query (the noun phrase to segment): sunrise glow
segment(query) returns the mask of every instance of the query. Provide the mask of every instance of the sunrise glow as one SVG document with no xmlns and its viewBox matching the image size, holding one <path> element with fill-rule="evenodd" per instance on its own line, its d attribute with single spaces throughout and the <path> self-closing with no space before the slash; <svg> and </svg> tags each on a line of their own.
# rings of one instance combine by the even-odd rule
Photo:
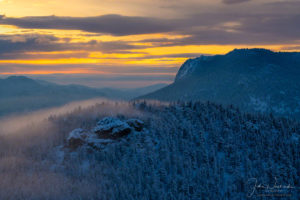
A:
<svg viewBox="0 0 300 200">
<path fill-rule="evenodd" d="M 205 55 L 225 54 L 236 48 L 265 48 L 277 51 L 299 51 L 299 37 L 285 37 L 285 32 L 276 31 L 276 25 L 273 30 L 264 29 L 266 23 L 272 23 L 272 13 L 261 13 L 258 8 L 262 5 L 257 2 L 241 4 L 229 4 L 216 0 L 210 2 L 189 0 L 180 3 L 181 7 L 163 1 L 155 0 L 155 2 L 130 0 L 125 2 L 120 0 L 114 1 L 103 0 L 100 5 L 99 1 L 91 0 L 87 3 L 82 0 L 68 1 L 8 0 L 1 0 L 0 21 L 0 74 L 4 75 L 23 74 L 80 74 L 94 74 L 94 72 L 105 74 L 118 74 L 121 66 L 123 74 L 155 74 L 159 76 L 165 73 L 166 68 L 170 68 L 167 74 L 175 74 L 177 69 L 189 58 Z M 247 8 L 257 9 L 257 18 L 251 18 L 247 16 Z M 287 13 L 293 18 L 294 8 L 282 12 Z M 270 31 L 277 34 L 272 38 L 268 37 Z M 269 6 L 269 0 L 264 0 L 263 6 Z M 255 20 L 256 26 L 254 28 L 251 20 Z M 231 10 L 235 10 L 235 15 L 231 14 Z M 132 68 L 137 69 L 134 73 Z M 143 72 L 146 68 L 148 73 Z M 77 65 L 73 68 L 69 66 Z M 288 16 L 285 20 L 289 20 Z"/>
</svg>

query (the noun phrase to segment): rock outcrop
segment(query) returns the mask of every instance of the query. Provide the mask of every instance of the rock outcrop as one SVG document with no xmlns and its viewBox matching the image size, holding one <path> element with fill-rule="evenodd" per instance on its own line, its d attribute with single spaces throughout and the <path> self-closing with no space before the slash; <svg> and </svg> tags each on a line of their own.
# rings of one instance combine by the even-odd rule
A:
<svg viewBox="0 0 300 200">
<path fill-rule="evenodd" d="M 132 128 L 134 128 L 135 131 L 142 131 L 142 130 L 144 126 L 144 122 L 140 120 L 136 119 L 130 119 L 126 121 L 128 125 Z"/>
<path fill-rule="evenodd" d="M 74 150 L 78 148 L 83 146 L 88 147 L 95 149 L 103 149 L 106 145 L 117 142 L 119 140 L 134 132 L 139 132 L 143 131 L 144 127 L 144 122 L 138 119 L 134 119 L 122 120 L 117 118 L 111 117 L 106 117 L 99 121 L 96 126 L 90 131 L 79 128 L 74 130 L 69 133 L 65 147 L 71 150 Z"/>
<path fill-rule="evenodd" d="M 94 129 L 94 133 L 96 133 L 100 138 L 107 139 L 117 139 L 124 136 L 128 135 L 132 130 L 132 127 L 129 126 L 128 123 L 115 118 L 110 117 L 106 117 L 97 123 L 97 125 Z"/>
<path fill-rule="evenodd" d="M 66 145 L 68 148 L 75 149 L 84 144 L 85 142 L 85 140 L 87 136 L 86 132 L 83 129 L 79 128 L 77 129 L 75 129 L 69 133 L 69 135 L 67 139 L 67 143 Z"/>
</svg>

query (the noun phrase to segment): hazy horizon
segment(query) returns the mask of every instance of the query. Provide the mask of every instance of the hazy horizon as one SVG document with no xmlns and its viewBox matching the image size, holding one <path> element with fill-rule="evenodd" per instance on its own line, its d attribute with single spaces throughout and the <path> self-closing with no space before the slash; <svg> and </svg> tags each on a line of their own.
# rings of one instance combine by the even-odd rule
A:
<svg viewBox="0 0 300 200">
<path fill-rule="evenodd" d="M 105 76 L 84 74 L 85 75 L 77 74 L 70 74 L 72 75 L 64 74 L 57 74 L 41 75 L 19 74 L 14 74 L 10 75 L 0 75 L 0 79 L 4 79 L 13 76 L 24 76 L 31 79 L 45 81 L 61 85 L 80 85 L 89 87 L 94 88 L 101 88 L 124 89 L 135 89 L 140 88 L 157 85 L 171 84 L 174 81 L 175 75 L 161 78 L 162 77 L 141 76 L 143 77 L 135 76 L 126 76 L 128 77 L 120 76 L 115 76 L 109 77 Z"/>
<path fill-rule="evenodd" d="M 40 77 L 45 80 L 52 80 L 64 84 L 82 84 L 94 87 L 117 87 L 130 88 L 161 83 L 170 83 L 181 65 L 186 59 L 203 55 L 225 54 L 236 48 L 265 48 L 277 51 L 300 51 L 300 27 L 294 25 L 299 18 L 300 1 L 296 0 L 283 1 L 279 0 L 214 0 L 210 1 L 200 0 L 182 0 L 174 2 L 160 0 L 148 1 L 144 0 L 112 1 L 104 0 L 100 2 L 95 0 L 68 0 L 63 2 L 56 0 L 51 1 L 23 0 L 0 0 L 0 75 L 25 75 L 31 77 Z"/>
</svg>

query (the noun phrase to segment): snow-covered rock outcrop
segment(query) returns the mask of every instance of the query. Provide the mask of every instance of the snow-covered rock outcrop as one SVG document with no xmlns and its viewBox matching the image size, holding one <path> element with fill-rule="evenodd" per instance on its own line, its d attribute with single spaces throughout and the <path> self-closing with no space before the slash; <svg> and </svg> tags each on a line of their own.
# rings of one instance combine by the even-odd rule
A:
<svg viewBox="0 0 300 200">
<path fill-rule="evenodd" d="M 74 149 L 84 144 L 85 142 L 86 137 L 87 139 L 87 134 L 83 129 L 79 128 L 77 129 L 75 129 L 69 133 L 69 136 L 67 138 L 67 142 L 66 146 L 69 148 Z"/>
<path fill-rule="evenodd" d="M 130 134 L 134 132 L 139 132 L 143 131 L 144 127 L 144 122 L 138 119 L 121 120 L 117 118 L 111 117 L 106 117 L 99 121 L 96 126 L 90 131 L 79 128 L 74 130 L 70 132 L 67 138 L 65 148 L 72 150 L 74 150 L 82 146 L 87 147 L 91 147 L 95 149 L 102 149 L 108 144 L 114 143 Z"/>
<path fill-rule="evenodd" d="M 128 135 L 132 130 L 132 128 L 125 122 L 115 118 L 110 117 L 106 117 L 97 123 L 97 125 L 94 129 L 94 133 L 96 133 L 100 138 L 104 138 L 115 139 Z"/>
<path fill-rule="evenodd" d="M 135 131 L 142 131 L 142 130 L 144 126 L 144 122 L 140 120 L 136 119 L 130 119 L 125 122 L 131 127 L 134 128 Z"/>
</svg>

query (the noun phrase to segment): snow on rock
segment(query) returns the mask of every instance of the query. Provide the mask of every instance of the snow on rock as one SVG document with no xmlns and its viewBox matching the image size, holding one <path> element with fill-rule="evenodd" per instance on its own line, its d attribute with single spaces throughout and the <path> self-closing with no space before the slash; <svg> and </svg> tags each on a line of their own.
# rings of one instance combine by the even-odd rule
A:
<svg viewBox="0 0 300 200">
<path fill-rule="evenodd" d="M 116 141 L 109 139 L 102 139 L 94 138 L 90 138 L 86 141 L 88 146 L 93 148 L 94 149 L 98 149 L 96 150 L 103 149 L 106 145 L 114 143 Z"/>
<path fill-rule="evenodd" d="M 128 124 L 127 122 L 124 122 L 116 118 L 110 117 L 106 117 L 97 123 L 97 125 L 94 129 L 94 131 L 100 138 L 109 139 L 115 139 L 128 135 L 130 132 L 131 134 L 132 129 Z"/>
<path fill-rule="evenodd" d="M 201 67 L 201 64 L 210 60 L 214 57 L 210 56 L 207 56 L 203 55 L 200 57 L 192 59 L 188 59 L 180 68 L 176 76 L 175 81 L 177 81 L 183 79 L 184 79 L 190 76 L 195 72 L 197 68 Z"/>
<path fill-rule="evenodd" d="M 69 133 L 69 135 L 67 139 L 67 147 L 73 149 L 75 149 L 80 146 L 84 144 L 85 143 L 85 139 L 87 136 L 87 135 L 83 129 L 79 128 L 77 129 L 76 129 Z"/>
<path fill-rule="evenodd" d="M 144 126 L 144 122 L 138 119 L 130 119 L 126 121 L 128 125 L 135 129 L 135 131 L 140 131 L 142 130 Z"/>
<path fill-rule="evenodd" d="M 176 81 L 182 79 L 188 75 L 193 73 L 194 72 L 198 62 L 197 63 L 196 59 L 190 59 L 186 61 L 180 68 L 177 74 L 175 79 Z"/>
<path fill-rule="evenodd" d="M 97 123 L 96 127 L 95 127 L 90 131 L 84 130 L 80 128 L 74 130 L 70 132 L 67 138 L 67 144 L 64 146 L 68 149 L 74 150 L 80 147 L 90 147 L 97 150 L 102 149 L 107 145 L 111 144 L 124 137 L 132 133 L 138 133 L 144 130 L 144 122 L 138 119 L 121 120 L 117 118 L 111 117 L 105 117 Z"/>
</svg>

